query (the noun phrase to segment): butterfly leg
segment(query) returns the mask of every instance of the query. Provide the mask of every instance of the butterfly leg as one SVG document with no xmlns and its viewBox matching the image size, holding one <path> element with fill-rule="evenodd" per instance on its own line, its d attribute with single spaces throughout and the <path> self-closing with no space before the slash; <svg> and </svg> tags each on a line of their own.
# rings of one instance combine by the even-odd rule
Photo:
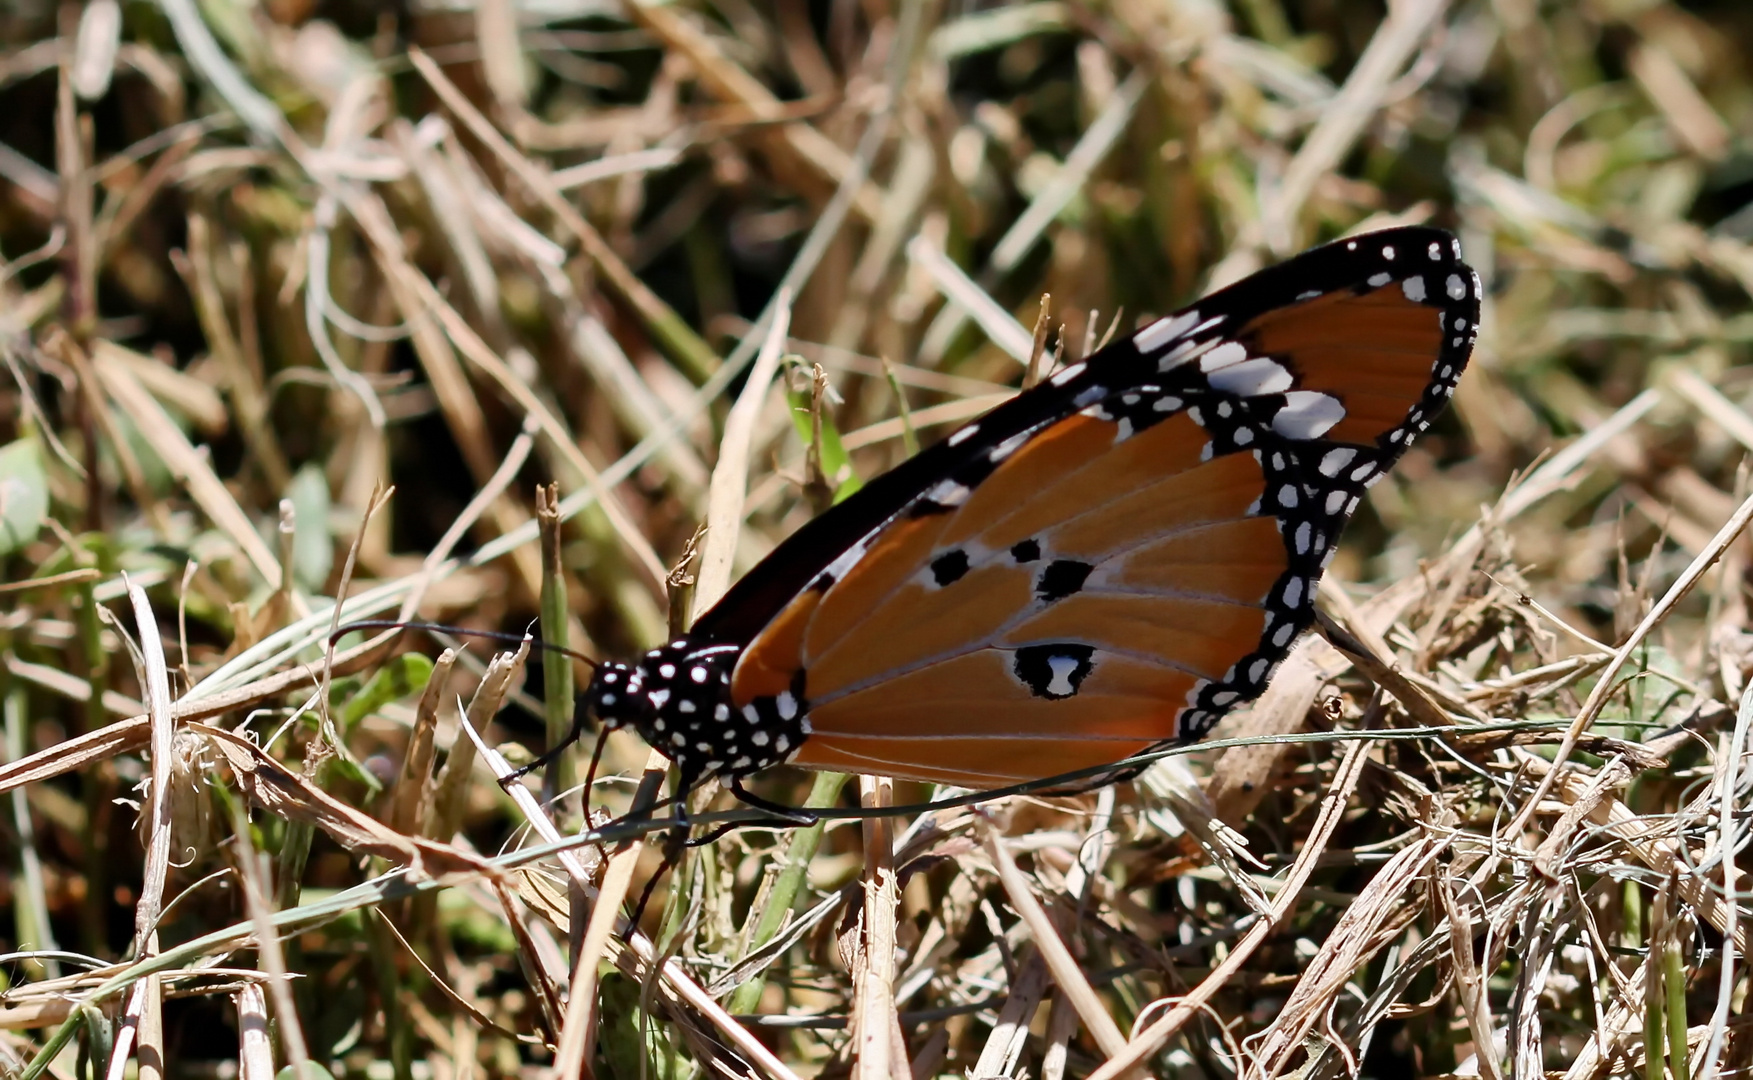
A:
<svg viewBox="0 0 1753 1080">
<path fill-rule="evenodd" d="M 680 770 L 675 788 L 676 795 L 672 805 L 672 826 L 667 830 L 662 860 L 658 869 L 646 883 L 631 916 L 626 933 L 626 940 L 630 940 L 636 932 L 659 880 L 677 866 L 685 848 L 694 845 L 689 840 L 691 821 L 688 808 L 688 800 L 699 781 L 699 771 L 684 765 Z M 654 805 L 647 803 L 631 809 L 628 816 L 649 814 Z"/>
<path fill-rule="evenodd" d="M 707 846 L 713 843 L 718 839 L 740 827 L 744 824 L 732 822 L 723 824 L 698 837 L 693 837 L 686 842 L 688 847 L 698 847 Z"/>
<path fill-rule="evenodd" d="M 677 867 L 688 838 L 687 828 L 675 827 L 668 831 L 659 868 L 647 881 L 633 910 L 623 940 L 630 942 L 637 932 L 645 911 L 654 893 L 656 885 L 663 876 Z"/>
<path fill-rule="evenodd" d="M 563 752 L 581 739 L 586 727 L 587 700 L 581 695 L 575 699 L 575 707 L 572 726 L 568 734 L 560 742 L 546 750 L 530 762 L 506 775 L 500 782 L 503 788 L 536 770 L 548 765 Z"/>
<path fill-rule="evenodd" d="M 820 815 L 814 811 L 788 806 L 770 801 L 747 790 L 742 784 L 740 779 L 733 778 L 727 781 L 726 787 L 743 803 L 773 815 L 792 825 L 799 826 L 808 826 L 816 824 L 820 819 Z"/>
</svg>

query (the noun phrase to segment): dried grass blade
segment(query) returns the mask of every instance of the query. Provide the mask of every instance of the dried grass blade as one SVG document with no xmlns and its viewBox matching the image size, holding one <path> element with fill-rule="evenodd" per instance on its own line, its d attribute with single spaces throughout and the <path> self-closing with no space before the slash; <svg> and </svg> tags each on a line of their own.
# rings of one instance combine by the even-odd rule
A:
<svg viewBox="0 0 1753 1080">
<path fill-rule="evenodd" d="M 232 770 L 241 789 L 260 807 L 277 816 L 314 825 L 347 849 L 386 858 L 395 865 L 418 867 L 430 875 L 491 872 L 488 861 L 466 850 L 432 840 L 398 833 L 361 811 L 327 794 L 267 755 L 252 742 L 232 732 L 198 723 L 189 723 L 186 729 L 207 739 L 222 761 Z"/>
<path fill-rule="evenodd" d="M 238 1080 L 275 1080 L 274 1058 L 268 1034 L 269 1021 L 266 998 L 259 983 L 245 983 L 232 997 L 237 1016 L 239 1036 Z"/>
<path fill-rule="evenodd" d="M 141 679 L 148 691 L 151 770 L 150 788 L 144 821 L 148 839 L 140 900 L 135 909 L 135 956 L 143 959 L 158 952 L 157 924 L 162 911 L 170 866 L 172 812 L 170 793 L 174 731 L 168 675 L 159 628 L 147 596 L 139 586 L 129 583 L 129 598 L 134 612 L 142 663 Z M 138 1043 L 138 1069 L 142 1078 L 162 1077 L 165 1063 L 162 1020 L 163 982 L 157 975 L 142 979 L 132 990 L 109 1065 L 109 1077 L 119 1080 L 134 1043 Z"/>
<path fill-rule="evenodd" d="M 1320 118 L 1260 210 L 1265 243 L 1274 251 L 1285 254 L 1292 245 L 1293 223 L 1321 177 L 1328 175 L 1353 146 L 1373 116 L 1384 105 L 1395 77 L 1446 9 L 1448 0 L 1407 0 L 1390 6 L 1388 13 L 1336 95 L 1321 111 Z"/>
<path fill-rule="evenodd" d="M 1426 836 L 1399 852 L 1373 876 L 1368 886 L 1351 902 L 1305 970 L 1261 1042 L 1249 1075 L 1261 1079 L 1285 1074 L 1288 1059 L 1327 1017 L 1354 972 L 1390 941 L 1381 931 L 1394 920 L 1400 901 L 1410 895 L 1411 887 L 1450 844 L 1450 835 Z"/>
<path fill-rule="evenodd" d="M 1117 1080 L 1135 1075 L 1181 1028 L 1233 979 L 1254 952 L 1290 913 L 1303 887 L 1314 870 L 1344 812 L 1345 805 L 1356 786 L 1374 743 L 1366 739 L 1349 743 L 1303 849 L 1289 871 L 1274 900 L 1271 915 L 1254 923 L 1245 936 L 1192 992 L 1175 1001 L 1166 1014 L 1128 1041 L 1124 1049 L 1089 1076 L 1089 1080 Z"/>
<path fill-rule="evenodd" d="M 865 860 L 863 879 L 863 935 L 855 970 L 853 1005 L 856 1075 L 859 1080 L 909 1080 L 905 1047 L 901 1034 L 894 993 L 897 893 L 889 819 L 875 817 L 864 822 Z M 892 783 L 887 777 L 861 777 L 861 803 L 867 807 L 892 806 Z"/>
<path fill-rule="evenodd" d="M 973 319 L 994 343 L 1021 364 L 1028 364 L 1033 336 L 1005 309 L 925 236 L 921 235 L 908 242 L 906 249 L 909 258 L 929 275 L 946 298 Z"/>
<path fill-rule="evenodd" d="M 1060 990 L 1067 998 L 1102 1051 L 1112 1059 L 1127 1049 L 1126 1038 L 1088 981 L 1049 917 L 1035 897 L 1013 857 L 989 822 L 983 816 L 980 820 L 985 847 L 996 868 L 1012 907 L 1025 921 L 1036 946 Z"/>
<path fill-rule="evenodd" d="M 1534 814 L 1539 803 L 1548 794 L 1582 734 L 1587 730 L 1616 688 L 1614 680 L 1637 649 L 1697 584 L 1753 519 L 1753 496 L 1749 496 L 1721 528 L 1708 547 L 1697 556 L 1640 623 L 1599 676 L 1595 687 L 1582 709 L 1571 723 L 1547 773 L 1505 832 L 1510 835 L 1518 834 Z"/>
<path fill-rule="evenodd" d="M 708 531 L 701 549 L 694 608 L 695 620 L 718 601 L 730 584 L 731 570 L 742 522 L 755 426 L 778 370 L 791 315 L 789 291 L 782 288 L 774 314 L 744 389 L 726 419 L 719 459 L 709 481 L 706 519 Z"/>
<path fill-rule="evenodd" d="M 1455 984 L 1464 1017 L 1475 1046 L 1475 1059 L 1485 1080 L 1502 1080 L 1487 989 L 1474 954 L 1472 923 L 1473 908 L 1462 909 L 1456 900 L 1449 875 L 1440 870 L 1435 875 L 1435 888 L 1439 909 L 1448 927 L 1451 961 L 1455 974 Z"/>
<path fill-rule="evenodd" d="M 269 548 L 225 484 L 214 474 L 210 460 L 190 443 L 179 427 L 124 365 L 101 353 L 90 358 L 107 394 L 130 416 L 168 468 L 183 482 L 189 493 L 210 520 L 230 538 L 271 590 L 279 588 L 281 575 L 278 560 L 273 550 Z M 300 618 L 310 613 L 302 596 L 294 593 L 294 607 Z"/>
<path fill-rule="evenodd" d="M 518 152 L 476 108 L 424 51 L 416 47 L 409 49 L 409 61 L 466 127 L 521 179 L 524 184 L 575 237 L 601 276 L 690 371 L 701 377 L 718 369 L 720 360 L 707 344 L 689 329 L 683 320 L 645 285 L 543 173 L 526 156 Z"/>
<path fill-rule="evenodd" d="M 1737 801 L 1741 763 L 1748 747 L 1749 729 L 1753 727 L 1753 683 L 1743 693 L 1726 751 L 1718 765 L 1720 791 L 1718 827 L 1719 848 L 1717 858 L 1722 867 L 1725 908 L 1722 954 L 1720 961 L 1718 996 L 1709 1026 L 1710 1036 L 1705 1054 L 1696 1073 L 1697 1080 L 1716 1080 L 1734 997 L 1741 897 L 1737 890 L 1738 869 L 1735 862 Z"/>
</svg>

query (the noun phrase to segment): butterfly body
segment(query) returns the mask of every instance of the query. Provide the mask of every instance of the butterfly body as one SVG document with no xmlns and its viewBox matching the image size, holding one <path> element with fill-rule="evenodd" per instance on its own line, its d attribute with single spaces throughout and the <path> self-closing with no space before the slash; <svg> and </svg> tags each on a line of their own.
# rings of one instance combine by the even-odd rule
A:
<svg viewBox="0 0 1753 1080">
<path fill-rule="evenodd" d="M 631 726 L 691 777 L 740 778 L 780 763 L 991 788 L 1112 763 L 1160 744 L 1197 738 L 1235 705 L 1255 698 L 1313 616 L 1313 594 L 1342 529 L 1362 498 L 1449 401 L 1476 336 L 1480 285 L 1446 232 L 1404 227 L 1316 248 L 1144 327 L 960 429 L 798 531 L 741 581 L 683 637 L 631 664 L 603 664 L 584 696 L 609 727 Z"/>
</svg>

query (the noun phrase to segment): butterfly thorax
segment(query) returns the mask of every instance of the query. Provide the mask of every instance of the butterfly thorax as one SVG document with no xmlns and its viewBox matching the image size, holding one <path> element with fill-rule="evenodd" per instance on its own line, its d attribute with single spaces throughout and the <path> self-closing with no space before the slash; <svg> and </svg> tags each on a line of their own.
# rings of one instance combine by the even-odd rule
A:
<svg viewBox="0 0 1753 1080">
<path fill-rule="evenodd" d="M 609 730 L 629 727 L 691 777 L 743 776 L 788 760 L 809 730 L 796 697 L 781 703 L 766 698 L 739 708 L 732 697 L 732 676 L 742 648 L 734 645 L 697 645 L 683 639 L 652 650 L 635 663 L 605 662 L 598 667 L 585 694 L 588 706 Z"/>
</svg>

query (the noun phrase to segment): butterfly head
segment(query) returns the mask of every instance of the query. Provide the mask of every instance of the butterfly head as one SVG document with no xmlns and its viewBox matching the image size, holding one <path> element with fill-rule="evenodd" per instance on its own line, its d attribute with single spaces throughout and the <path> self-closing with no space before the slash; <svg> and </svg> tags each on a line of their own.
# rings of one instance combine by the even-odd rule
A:
<svg viewBox="0 0 1753 1080">
<path fill-rule="evenodd" d="M 586 704 L 608 730 L 616 730 L 629 726 L 639 729 L 648 721 L 651 710 L 650 701 L 644 690 L 644 674 L 638 666 L 617 661 L 605 661 L 597 666 L 585 694 Z"/>
</svg>

